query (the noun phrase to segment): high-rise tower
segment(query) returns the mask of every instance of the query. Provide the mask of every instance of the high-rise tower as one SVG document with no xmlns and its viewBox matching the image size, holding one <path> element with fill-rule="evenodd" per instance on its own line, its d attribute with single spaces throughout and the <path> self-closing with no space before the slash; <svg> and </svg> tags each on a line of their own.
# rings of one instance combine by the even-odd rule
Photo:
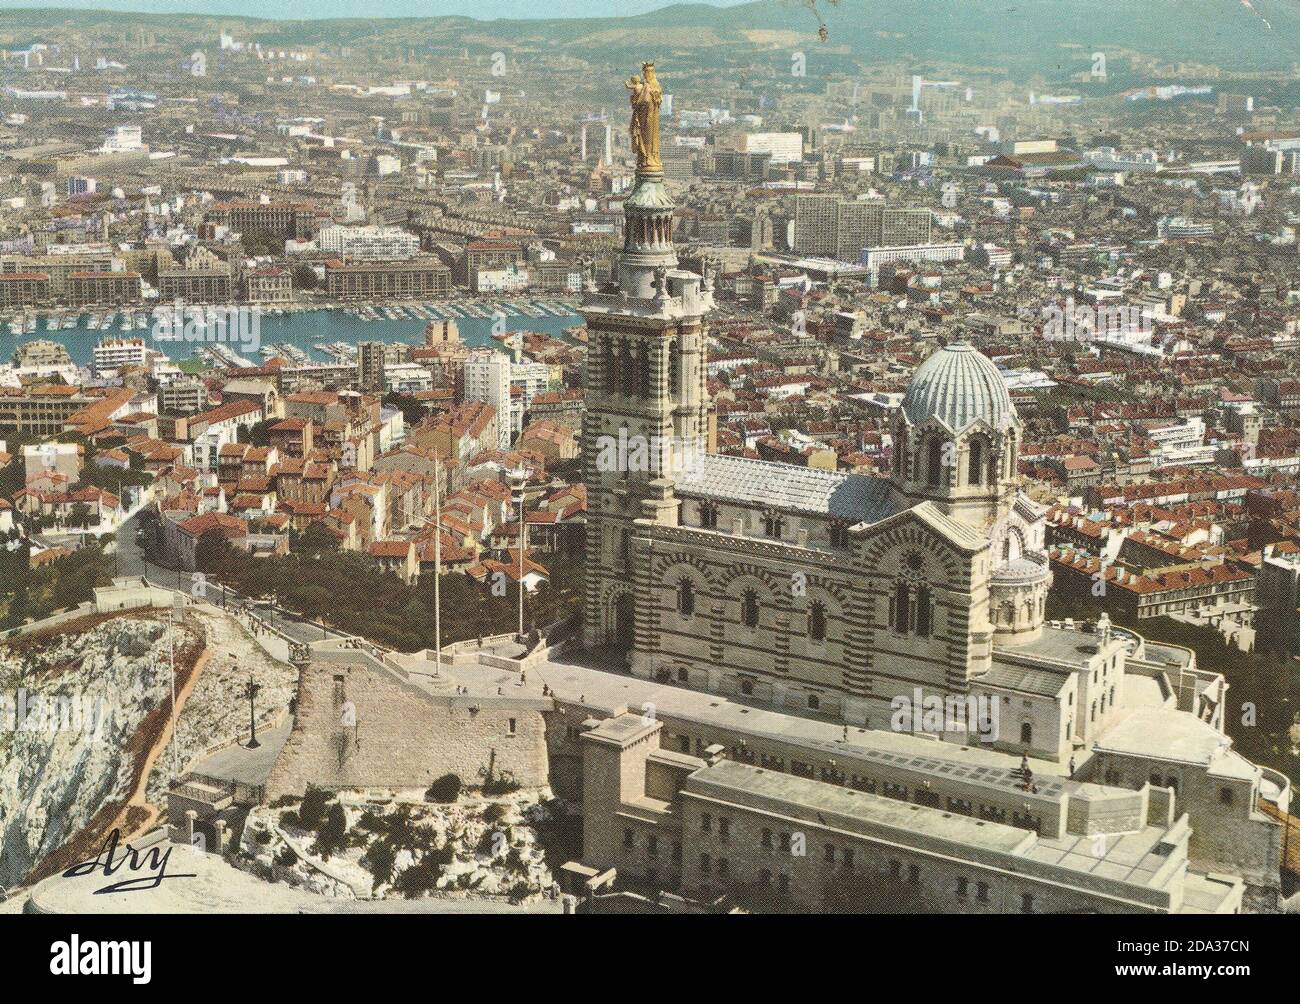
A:
<svg viewBox="0 0 1300 1004">
<path fill-rule="evenodd" d="M 608 645 L 630 649 L 634 636 L 634 602 L 626 588 L 632 569 L 632 521 L 643 518 L 675 523 L 677 502 L 672 498 L 673 477 L 706 451 L 707 407 L 704 316 L 712 306 L 712 285 L 697 274 L 679 269 L 672 241 L 674 205 L 666 189 L 659 151 L 658 123 L 661 94 L 652 63 L 646 63 L 641 77 L 628 80 L 632 106 L 631 134 L 638 161 L 635 187 L 624 204 L 624 244 L 612 283 L 586 294 L 581 309 L 587 324 L 586 412 L 583 431 L 588 499 L 584 643 L 589 647 Z"/>
</svg>

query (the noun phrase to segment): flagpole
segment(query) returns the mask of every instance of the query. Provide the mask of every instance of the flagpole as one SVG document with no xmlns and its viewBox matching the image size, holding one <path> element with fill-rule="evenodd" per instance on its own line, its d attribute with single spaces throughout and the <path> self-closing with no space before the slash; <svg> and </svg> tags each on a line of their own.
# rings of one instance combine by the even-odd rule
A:
<svg viewBox="0 0 1300 1004">
<path fill-rule="evenodd" d="M 434 586 L 435 624 L 435 676 L 440 675 L 441 657 L 440 609 L 441 535 L 441 471 L 439 458 L 435 453 L 435 563 Z"/>
<path fill-rule="evenodd" d="M 524 575 L 524 556 L 526 545 L 525 504 L 524 482 L 526 475 L 521 468 L 519 484 L 519 534 L 518 538 L 519 552 L 518 632 L 522 643 L 524 632 L 524 594 L 525 590 Z"/>
</svg>

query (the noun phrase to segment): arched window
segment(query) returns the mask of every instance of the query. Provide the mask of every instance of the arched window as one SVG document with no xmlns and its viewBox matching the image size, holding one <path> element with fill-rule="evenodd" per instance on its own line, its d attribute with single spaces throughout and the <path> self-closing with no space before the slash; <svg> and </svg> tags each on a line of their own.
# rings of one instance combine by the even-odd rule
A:
<svg viewBox="0 0 1300 1004">
<path fill-rule="evenodd" d="M 643 343 L 640 347 L 638 352 L 636 372 L 636 390 L 641 398 L 650 398 L 652 389 L 651 360 L 649 346 Z"/>
<path fill-rule="evenodd" d="M 764 530 L 766 536 L 772 539 L 781 539 L 783 532 L 784 520 L 780 513 L 770 510 L 765 513 L 763 518 Z"/>
<path fill-rule="evenodd" d="M 820 642 L 826 638 L 826 614 L 825 605 L 820 601 L 814 601 L 810 608 L 809 619 L 809 635 L 812 640 Z"/>
<path fill-rule="evenodd" d="M 681 362 L 681 354 L 677 340 L 673 339 L 670 343 L 668 354 L 669 376 L 669 386 L 671 395 L 675 398 L 679 397 L 681 386 L 681 376 L 680 372 Z"/>
<path fill-rule="evenodd" d="M 984 465 L 984 443 L 982 439 L 976 438 L 971 441 L 968 462 L 968 484 L 976 486 L 981 485 L 983 481 Z"/>
<path fill-rule="evenodd" d="M 1031 723 L 1026 722 L 1021 724 L 1020 737 L 1021 744 L 1032 745 L 1033 739 L 1033 727 Z"/>
<path fill-rule="evenodd" d="M 814 694 L 809 694 L 807 700 L 808 708 L 815 710 L 820 708 L 820 699 L 818 695 Z"/>
<path fill-rule="evenodd" d="M 688 576 L 679 581 L 677 603 L 679 613 L 688 617 L 693 615 L 695 603 L 695 596 L 694 583 Z"/>
<path fill-rule="evenodd" d="M 927 484 L 932 487 L 941 486 L 943 454 L 943 441 L 936 437 L 930 440 L 928 448 L 927 461 Z"/>
<path fill-rule="evenodd" d="M 635 375 L 631 348 L 627 340 L 622 340 L 618 355 L 618 371 L 619 388 L 624 395 L 630 396 L 635 393 Z"/>
<path fill-rule="evenodd" d="M 700 503 L 700 524 L 702 528 L 711 529 L 716 529 L 718 522 L 719 509 L 716 503 L 710 500 L 705 500 Z"/>
<path fill-rule="evenodd" d="M 607 393 L 617 393 L 619 388 L 618 379 L 618 374 L 615 363 L 613 340 L 606 338 L 603 344 L 602 359 L 604 388 Z"/>
<path fill-rule="evenodd" d="M 741 617 L 743 625 L 750 628 L 758 627 L 759 618 L 759 605 L 758 596 L 755 590 L 747 589 L 743 596 L 741 608 Z"/>
<path fill-rule="evenodd" d="M 933 613 L 933 606 L 930 591 L 927 586 L 921 585 L 916 592 L 916 632 L 918 636 L 929 637 L 931 633 Z"/>
<path fill-rule="evenodd" d="M 895 628 L 900 633 L 908 633 L 911 625 L 910 612 L 910 590 L 906 584 L 899 582 L 895 588 L 894 604 L 895 610 Z"/>
</svg>

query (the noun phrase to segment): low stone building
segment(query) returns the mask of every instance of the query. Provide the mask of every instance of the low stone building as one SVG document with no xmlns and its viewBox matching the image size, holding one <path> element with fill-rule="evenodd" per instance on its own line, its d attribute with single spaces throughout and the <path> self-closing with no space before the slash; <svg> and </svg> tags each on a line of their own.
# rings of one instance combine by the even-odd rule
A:
<svg viewBox="0 0 1300 1004">
<path fill-rule="evenodd" d="M 927 783 L 913 791 L 897 783 L 877 793 L 728 760 L 720 746 L 707 750 L 704 758 L 658 749 L 662 723 L 641 715 L 623 714 L 592 725 L 584 734 L 584 860 L 596 867 L 617 867 L 620 878 L 679 889 L 699 902 L 725 892 L 764 910 L 827 910 L 848 904 L 855 912 L 1036 913 L 1077 912 L 1239 912 L 1245 887 L 1240 878 L 1188 871 L 1188 817 L 1177 815 L 1171 792 L 1151 785 L 1135 790 L 1053 780 L 1049 786 L 1065 800 L 1057 819 L 1031 826 L 1003 818 L 995 806 L 945 803 Z M 996 791 L 998 779 L 976 777 L 979 769 L 952 755 L 946 766 L 969 782 Z"/>
</svg>

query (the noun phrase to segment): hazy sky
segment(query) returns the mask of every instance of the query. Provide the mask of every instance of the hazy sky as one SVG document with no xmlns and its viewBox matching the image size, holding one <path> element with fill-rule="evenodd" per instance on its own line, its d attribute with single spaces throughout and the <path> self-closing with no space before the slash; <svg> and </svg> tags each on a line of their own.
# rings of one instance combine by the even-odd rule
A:
<svg viewBox="0 0 1300 1004">
<path fill-rule="evenodd" d="M 483 19 L 508 18 L 618 16 L 642 13 L 668 6 L 672 0 L 0 0 L 0 9 L 43 7 L 171 13 L 190 13 L 214 15 L 240 15 L 276 19 L 313 19 L 343 17 L 405 17 L 464 15 Z M 706 0 L 714 6 L 731 6 L 743 0 Z"/>
</svg>

